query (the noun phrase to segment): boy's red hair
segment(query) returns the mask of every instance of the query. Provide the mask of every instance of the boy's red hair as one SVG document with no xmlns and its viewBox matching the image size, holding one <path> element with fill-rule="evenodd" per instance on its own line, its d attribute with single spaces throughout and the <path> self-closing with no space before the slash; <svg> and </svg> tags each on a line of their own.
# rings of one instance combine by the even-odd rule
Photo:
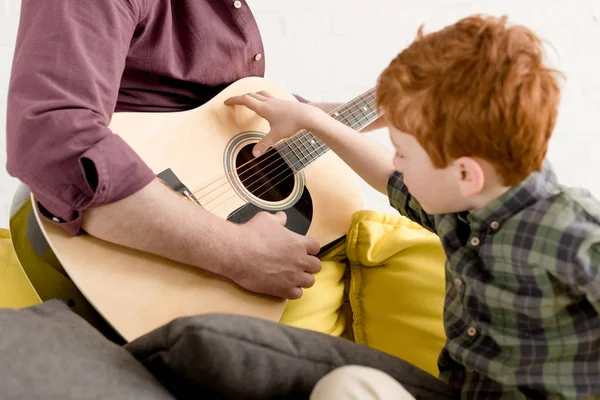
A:
<svg viewBox="0 0 600 400">
<path fill-rule="evenodd" d="M 379 77 L 376 99 L 378 107 L 383 111 L 388 122 L 401 131 L 413 135 L 427 152 L 436 168 L 444 168 L 453 160 L 462 156 L 479 157 L 492 163 L 505 185 L 514 185 L 536 170 L 540 170 L 547 151 L 548 142 L 555 125 L 560 94 L 556 71 L 543 66 L 543 53 L 540 39 L 524 26 L 506 27 L 506 17 L 500 18 L 473 16 L 462 20 L 437 32 L 424 35 L 421 27 L 414 42 L 397 56 Z"/>
</svg>

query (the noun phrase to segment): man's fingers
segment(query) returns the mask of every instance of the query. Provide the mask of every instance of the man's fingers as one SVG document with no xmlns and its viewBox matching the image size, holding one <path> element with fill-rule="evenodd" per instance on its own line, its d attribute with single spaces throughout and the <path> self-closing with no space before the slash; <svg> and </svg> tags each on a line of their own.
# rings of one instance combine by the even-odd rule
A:
<svg viewBox="0 0 600 400">
<path fill-rule="evenodd" d="M 318 254 L 320 250 L 320 246 L 319 242 L 315 239 L 307 236 L 306 239 L 306 245 L 307 253 L 311 255 L 316 255 Z"/>
<path fill-rule="evenodd" d="M 274 215 L 281 224 L 283 226 L 285 226 L 285 224 L 287 221 L 287 216 L 284 212 L 280 211 L 274 214 Z"/>
<path fill-rule="evenodd" d="M 310 274 L 314 274 L 318 273 L 321 269 L 322 267 L 322 263 L 320 259 L 318 257 L 314 256 L 310 256 L 307 264 L 305 267 L 305 271 Z"/>
<path fill-rule="evenodd" d="M 302 297 L 303 291 L 300 287 L 295 287 L 291 289 L 290 289 L 286 296 L 284 296 L 291 300 L 298 299 Z"/>
<path fill-rule="evenodd" d="M 313 286 L 315 284 L 316 280 L 314 276 L 314 275 L 308 273 L 304 273 L 300 276 L 299 281 L 299 286 L 302 288 L 309 288 Z"/>
</svg>

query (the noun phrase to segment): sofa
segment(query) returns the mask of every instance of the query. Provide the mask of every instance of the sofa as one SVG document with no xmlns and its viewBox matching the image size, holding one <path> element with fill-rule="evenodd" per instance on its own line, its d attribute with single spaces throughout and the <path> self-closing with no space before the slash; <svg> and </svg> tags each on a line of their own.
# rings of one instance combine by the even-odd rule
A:
<svg viewBox="0 0 600 400">
<path fill-rule="evenodd" d="M 418 383 L 420 374 L 437 375 L 437 357 L 445 339 L 442 323 L 445 257 L 437 236 L 397 214 L 363 210 L 355 214 L 346 238 L 320 257 L 324 266 L 317 276 L 316 283 L 301 299 L 289 301 L 279 324 L 248 317 L 218 314 L 179 318 L 123 346 L 110 341 L 60 299 L 41 299 L 23 274 L 14 257 L 9 238 L 5 231 L 0 231 L 0 344 L 2 363 L 0 392 L 4 398 L 179 398 L 306 398 L 319 378 L 336 367 L 353 364 L 375 367 L 403 380 L 406 388 L 417 398 L 424 398 Z M 406 376 L 406 362 L 417 366 L 422 370 Z"/>
</svg>

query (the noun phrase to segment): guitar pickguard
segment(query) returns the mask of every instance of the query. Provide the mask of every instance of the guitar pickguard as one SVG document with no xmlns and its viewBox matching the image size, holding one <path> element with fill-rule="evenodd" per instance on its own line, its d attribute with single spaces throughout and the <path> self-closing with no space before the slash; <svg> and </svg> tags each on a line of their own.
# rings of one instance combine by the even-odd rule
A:
<svg viewBox="0 0 600 400">
<path fill-rule="evenodd" d="M 311 225 L 313 214 L 313 203 L 309 192 L 305 186 L 302 194 L 296 203 L 292 207 L 282 210 L 287 216 L 285 227 L 292 231 L 305 236 Z M 230 221 L 237 223 L 244 223 L 248 221 L 258 213 L 262 211 L 267 211 L 251 203 L 248 203 L 232 212 L 227 218 Z M 272 213 L 274 211 L 268 211 Z"/>
</svg>

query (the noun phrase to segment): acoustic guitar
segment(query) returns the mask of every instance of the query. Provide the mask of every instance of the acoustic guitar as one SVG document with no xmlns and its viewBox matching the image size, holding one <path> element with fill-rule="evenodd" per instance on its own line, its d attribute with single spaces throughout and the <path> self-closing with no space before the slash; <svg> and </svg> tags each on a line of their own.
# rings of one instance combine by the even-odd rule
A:
<svg viewBox="0 0 600 400">
<path fill-rule="evenodd" d="M 221 217 L 242 224 L 261 211 L 284 211 L 288 217 L 286 227 L 300 234 L 313 236 L 324 247 L 342 238 L 349 227 L 352 214 L 363 207 L 363 193 L 355 173 L 317 137 L 305 130 L 297 132 L 293 137 L 280 142 L 258 158 L 251 156 L 252 147 L 269 129 L 268 122 L 244 106 L 224 106 L 224 100 L 234 95 L 265 90 L 280 98 L 296 100 L 294 96 L 277 85 L 262 78 L 250 77 L 233 83 L 204 105 L 188 111 L 168 113 L 114 113 L 109 127 L 126 141 L 167 185 L 198 206 Z M 40 216 L 39 210 L 34 206 L 36 218 L 51 248 L 69 276 L 88 300 L 115 330 L 130 341 L 178 317 L 219 312 L 247 315 L 278 321 L 285 307 L 285 300 L 249 292 L 228 280 L 161 257 L 120 246 L 86 235 L 73 237 Z M 377 118 L 373 88 L 330 113 L 332 117 L 359 131 Z"/>
</svg>

